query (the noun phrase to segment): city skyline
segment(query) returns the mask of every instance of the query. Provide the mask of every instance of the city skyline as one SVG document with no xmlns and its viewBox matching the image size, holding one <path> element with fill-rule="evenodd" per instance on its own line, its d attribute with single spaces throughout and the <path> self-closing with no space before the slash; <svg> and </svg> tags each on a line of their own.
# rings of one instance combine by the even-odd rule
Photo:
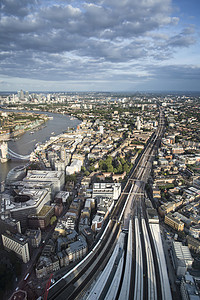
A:
<svg viewBox="0 0 200 300">
<path fill-rule="evenodd" d="M 3 0 L 1 6 L 1 44 L 0 91 L 12 91 L 21 89 L 35 91 L 112 91 L 116 92 L 125 91 L 129 92 L 140 91 L 199 91 L 200 74 L 199 57 L 200 36 L 200 22 L 198 18 L 200 3 L 194 0 L 190 1 L 166 0 L 168 1 L 154 0 L 132 1 L 128 0 L 117 3 L 113 0 L 79 1 L 39 1 L 35 0 L 18 2 L 11 0 Z"/>
</svg>

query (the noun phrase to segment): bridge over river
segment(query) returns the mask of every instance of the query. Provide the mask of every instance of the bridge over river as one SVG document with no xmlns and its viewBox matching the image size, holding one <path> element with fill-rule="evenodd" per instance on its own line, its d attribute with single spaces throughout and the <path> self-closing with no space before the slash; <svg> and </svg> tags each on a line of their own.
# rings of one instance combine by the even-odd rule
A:
<svg viewBox="0 0 200 300">
<path fill-rule="evenodd" d="M 2 142 L 0 146 L 0 155 L 1 163 L 7 162 L 8 160 L 13 158 L 19 160 L 17 159 L 22 160 L 30 160 L 30 155 L 23 155 L 15 153 L 13 150 L 9 149 L 8 144 L 7 142 Z"/>
</svg>

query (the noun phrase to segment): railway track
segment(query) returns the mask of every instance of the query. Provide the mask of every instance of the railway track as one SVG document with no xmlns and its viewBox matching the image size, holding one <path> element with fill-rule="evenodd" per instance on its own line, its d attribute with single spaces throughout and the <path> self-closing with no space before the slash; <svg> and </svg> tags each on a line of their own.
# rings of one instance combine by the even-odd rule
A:
<svg viewBox="0 0 200 300">
<path fill-rule="evenodd" d="M 128 204 L 133 201 L 133 198 L 136 193 L 140 193 L 144 188 L 144 184 L 147 177 L 146 173 L 146 169 L 150 169 L 148 165 L 155 153 L 155 148 L 157 147 L 163 131 L 162 121 L 160 126 L 152 136 L 147 145 L 130 174 L 127 182 L 116 205 L 110 215 L 110 219 L 99 240 L 94 247 L 82 261 L 53 285 L 49 288 L 48 299 L 50 300 L 75 299 L 82 290 L 108 261 L 110 251 L 116 243 L 118 235 L 121 229 L 121 222 L 123 221 L 126 208 Z M 139 286 L 143 285 L 143 270 L 139 277 L 139 282 L 135 284 L 138 290 L 143 290 Z M 137 233 L 137 238 L 135 239 L 138 244 L 142 253 L 142 247 L 139 233 L 136 224 L 135 226 Z M 140 268 L 143 264 L 143 259 L 137 250 L 136 257 L 140 263 Z M 143 291 L 141 291 L 139 298 L 133 298 L 136 299 L 143 299 Z M 137 188 L 133 188 L 138 181 L 140 183 Z M 131 210 L 133 211 L 135 207 L 131 206 Z M 133 292 L 135 293 L 136 287 Z"/>
</svg>

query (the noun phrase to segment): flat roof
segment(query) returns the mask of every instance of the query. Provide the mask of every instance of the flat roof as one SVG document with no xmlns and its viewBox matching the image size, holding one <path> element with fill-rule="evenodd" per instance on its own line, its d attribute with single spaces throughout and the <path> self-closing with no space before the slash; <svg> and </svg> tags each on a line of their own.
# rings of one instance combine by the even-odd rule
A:
<svg viewBox="0 0 200 300">
<path fill-rule="evenodd" d="M 28 180 L 40 178 L 40 179 L 49 180 L 47 181 L 60 178 L 63 174 L 63 172 L 59 171 L 53 171 L 37 170 L 30 170 L 27 172 L 27 176 L 22 180 L 26 181 Z"/>
<path fill-rule="evenodd" d="M 52 206 L 44 205 L 41 210 L 37 213 L 37 216 L 45 216 L 53 207 Z"/>
<path fill-rule="evenodd" d="M 161 283 L 163 298 L 166 299 L 171 300 L 172 298 L 171 291 L 169 283 L 169 278 L 168 276 L 166 262 L 163 248 L 162 241 L 160 233 L 160 225 L 158 224 L 149 224 L 152 235 L 153 238 L 156 251 L 158 260 L 159 270 L 160 275 Z"/>
<path fill-rule="evenodd" d="M 5 232 L 1 235 L 3 235 L 13 240 L 22 245 L 24 245 L 28 242 L 28 238 L 25 236 L 19 233 L 14 233 L 16 234 Z"/>
</svg>

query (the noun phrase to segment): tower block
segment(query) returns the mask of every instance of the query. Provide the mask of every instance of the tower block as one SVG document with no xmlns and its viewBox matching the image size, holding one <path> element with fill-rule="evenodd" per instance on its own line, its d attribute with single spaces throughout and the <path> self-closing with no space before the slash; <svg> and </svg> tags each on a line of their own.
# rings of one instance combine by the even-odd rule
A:
<svg viewBox="0 0 200 300">
<path fill-rule="evenodd" d="M 0 147 L 1 151 L 1 163 L 3 163 L 7 162 L 9 158 L 8 153 L 8 146 L 7 142 L 3 142 Z"/>
</svg>

